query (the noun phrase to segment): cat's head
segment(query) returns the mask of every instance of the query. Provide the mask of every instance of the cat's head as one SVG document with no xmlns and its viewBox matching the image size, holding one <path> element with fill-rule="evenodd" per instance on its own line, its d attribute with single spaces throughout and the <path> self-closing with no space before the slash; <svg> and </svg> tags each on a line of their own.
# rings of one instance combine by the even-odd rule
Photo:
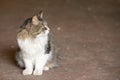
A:
<svg viewBox="0 0 120 80">
<path fill-rule="evenodd" d="M 50 30 L 47 25 L 47 23 L 43 18 L 43 13 L 41 10 L 39 13 L 35 15 L 30 18 L 26 19 L 24 23 L 21 27 L 20 33 L 21 32 L 27 31 L 26 32 L 28 35 L 29 36 L 35 37 L 39 35 L 42 35 L 40 36 L 44 35 L 48 35 L 49 34 L 49 30 Z"/>
</svg>

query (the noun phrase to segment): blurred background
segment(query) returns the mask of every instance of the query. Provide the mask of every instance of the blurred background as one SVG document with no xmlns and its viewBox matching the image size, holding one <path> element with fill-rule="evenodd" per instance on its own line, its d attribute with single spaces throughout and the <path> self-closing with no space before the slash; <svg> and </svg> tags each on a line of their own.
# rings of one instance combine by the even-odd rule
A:
<svg viewBox="0 0 120 80">
<path fill-rule="evenodd" d="M 120 80 L 120 0 L 1 0 L 0 3 L 0 80 Z M 23 70 L 19 68 L 16 63 L 14 59 L 14 57 L 16 50 L 18 46 L 17 45 L 16 39 L 17 31 L 19 28 L 23 23 L 25 19 L 30 17 L 39 12 L 41 10 L 45 11 L 44 12 L 44 17 L 47 21 L 52 33 L 53 33 L 56 41 L 61 48 L 60 54 L 61 56 L 60 65 L 59 67 L 46 72 L 41 76 L 23 76 L 21 72 Z"/>
</svg>

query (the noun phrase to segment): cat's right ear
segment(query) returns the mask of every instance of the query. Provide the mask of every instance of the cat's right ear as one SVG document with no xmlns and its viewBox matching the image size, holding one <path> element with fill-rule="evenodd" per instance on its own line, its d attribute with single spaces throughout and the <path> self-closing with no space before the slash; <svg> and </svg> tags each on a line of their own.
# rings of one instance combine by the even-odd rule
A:
<svg viewBox="0 0 120 80">
<path fill-rule="evenodd" d="M 32 17 L 32 24 L 34 25 L 38 25 L 39 24 L 39 20 L 37 16 L 36 15 Z"/>
<path fill-rule="evenodd" d="M 39 18 L 42 19 L 43 19 L 43 11 L 41 10 L 38 15 Z"/>
</svg>

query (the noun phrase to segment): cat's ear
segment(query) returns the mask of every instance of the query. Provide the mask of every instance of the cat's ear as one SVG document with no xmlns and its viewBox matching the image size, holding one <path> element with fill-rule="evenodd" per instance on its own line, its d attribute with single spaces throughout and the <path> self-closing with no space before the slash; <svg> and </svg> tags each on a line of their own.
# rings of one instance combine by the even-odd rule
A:
<svg viewBox="0 0 120 80">
<path fill-rule="evenodd" d="M 43 19 L 43 11 L 41 10 L 38 15 L 39 18 L 42 19 Z"/>
<path fill-rule="evenodd" d="M 37 16 L 36 15 L 32 17 L 32 24 L 34 25 L 38 25 L 39 24 L 39 20 Z"/>
</svg>

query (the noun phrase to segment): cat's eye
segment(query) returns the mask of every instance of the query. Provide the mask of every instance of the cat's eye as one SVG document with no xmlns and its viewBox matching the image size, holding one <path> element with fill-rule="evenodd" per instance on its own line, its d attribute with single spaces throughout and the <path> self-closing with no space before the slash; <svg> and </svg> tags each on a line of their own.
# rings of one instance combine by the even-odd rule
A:
<svg viewBox="0 0 120 80">
<path fill-rule="evenodd" d="M 45 28 L 44 26 L 44 30 L 47 30 L 46 26 Z"/>
<path fill-rule="evenodd" d="M 44 30 L 47 30 L 47 28 L 45 27 L 41 28 Z"/>
</svg>

